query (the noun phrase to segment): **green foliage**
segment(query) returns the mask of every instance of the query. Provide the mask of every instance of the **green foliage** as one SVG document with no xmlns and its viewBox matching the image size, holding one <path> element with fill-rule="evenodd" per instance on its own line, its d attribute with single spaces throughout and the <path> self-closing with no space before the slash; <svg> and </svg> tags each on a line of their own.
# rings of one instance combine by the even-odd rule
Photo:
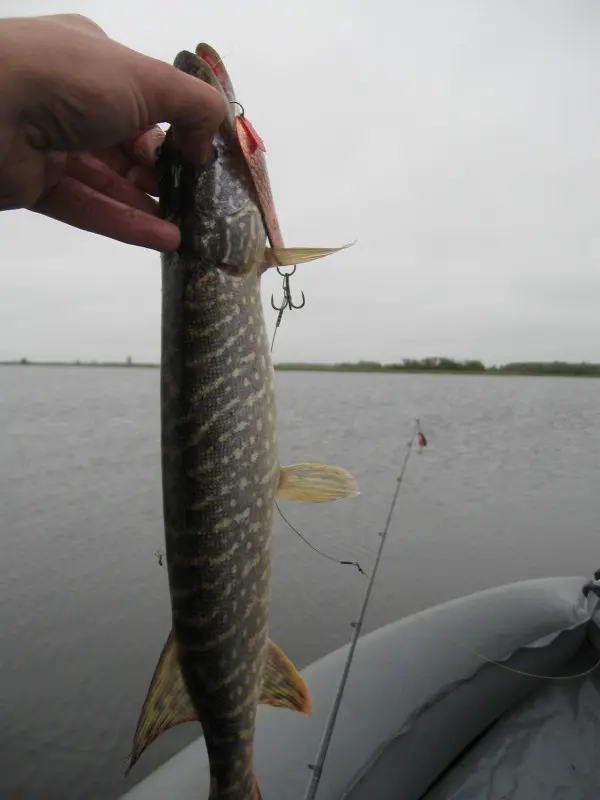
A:
<svg viewBox="0 0 600 800">
<path fill-rule="evenodd" d="M 334 364 L 291 363 L 275 365 L 276 370 L 336 371 L 353 372 L 461 373 L 466 374 L 510 374 L 514 375 L 581 376 L 600 377 L 600 364 L 595 363 L 541 362 L 512 362 L 505 365 L 486 367 L 482 361 L 471 359 L 459 361 L 444 357 L 430 357 L 421 359 L 404 358 L 402 362 L 385 364 L 373 361 L 345 362 Z"/>
<path fill-rule="evenodd" d="M 573 363 L 553 361 L 554 362 L 515 362 L 509 363 L 498 368 L 498 372 L 508 372 L 514 374 L 569 376 L 600 376 L 600 364 L 583 362 L 579 363 Z"/>
</svg>

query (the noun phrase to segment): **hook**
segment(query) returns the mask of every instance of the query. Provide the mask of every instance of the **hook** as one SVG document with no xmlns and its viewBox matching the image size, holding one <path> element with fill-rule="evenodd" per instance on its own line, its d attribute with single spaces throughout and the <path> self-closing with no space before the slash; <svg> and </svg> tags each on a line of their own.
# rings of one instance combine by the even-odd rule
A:
<svg viewBox="0 0 600 800">
<path fill-rule="evenodd" d="M 233 100 L 229 102 L 232 105 L 238 105 L 241 110 L 241 116 L 244 117 L 245 115 L 245 111 L 243 106 L 240 102 L 236 100 Z"/>
<path fill-rule="evenodd" d="M 285 309 L 296 310 L 303 308 L 306 302 L 304 292 L 301 290 L 302 303 L 295 304 L 291 295 L 290 282 L 290 277 L 293 276 L 296 270 L 296 265 L 294 265 L 292 270 L 288 273 L 282 271 L 280 267 L 277 267 L 277 272 L 283 279 L 282 287 L 283 295 L 281 306 L 277 306 L 274 301 L 274 295 L 271 296 L 271 305 L 274 310 L 278 312 L 278 316 L 276 321 L 271 348 L 272 350 L 277 330 L 279 327 Z"/>
<path fill-rule="evenodd" d="M 296 270 L 296 265 L 294 265 L 293 270 L 289 273 L 282 272 L 278 266 L 277 271 L 283 278 L 283 283 L 282 287 L 283 291 L 283 300 L 281 306 L 275 306 L 273 294 L 271 297 L 271 305 L 273 309 L 282 313 L 286 307 L 291 310 L 295 309 L 297 310 L 303 308 L 305 304 L 305 296 L 303 291 L 301 292 L 302 300 L 301 304 L 295 304 L 292 298 L 290 286 L 290 277 L 293 276 Z"/>
</svg>

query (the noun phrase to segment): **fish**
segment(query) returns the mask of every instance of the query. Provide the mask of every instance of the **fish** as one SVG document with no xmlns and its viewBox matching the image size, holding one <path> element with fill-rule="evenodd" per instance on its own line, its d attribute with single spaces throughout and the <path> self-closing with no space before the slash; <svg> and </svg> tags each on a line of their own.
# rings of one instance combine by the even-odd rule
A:
<svg viewBox="0 0 600 800">
<path fill-rule="evenodd" d="M 210 764 L 210 800 L 259 800 L 261 796 L 252 763 L 257 703 L 311 713 L 309 689 L 289 659 L 268 637 L 273 506 L 276 498 L 319 504 L 358 495 L 355 479 L 342 467 L 308 462 L 281 467 L 277 442 L 274 376 L 260 294 L 260 278 L 268 267 L 318 259 L 342 248 L 285 248 L 275 212 L 261 141 L 236 101 L 229 75 L 215 50 L 201 43 L 195 53 L 181 51 L 173 65 L 218 89 L 226 101 L 227 114 L 214 139 L 211 163 L 198 168 L 184 158 L 170 128 L 157 154 L 156 171 L 159 190 L 159 214 L 179 226 L 182 240 L 178 252 L 162 254 L 161 458 L 166 561 L 173 623 L 150 683 L 133 739 L 128 772 L 148 746 L 165 731 L 180 723 L 200 721 Z"/>
</svg>

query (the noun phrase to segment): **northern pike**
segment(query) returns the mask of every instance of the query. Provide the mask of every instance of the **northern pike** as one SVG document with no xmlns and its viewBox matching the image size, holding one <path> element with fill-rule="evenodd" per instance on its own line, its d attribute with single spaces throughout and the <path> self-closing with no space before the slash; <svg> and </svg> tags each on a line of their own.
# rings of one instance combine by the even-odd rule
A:
<svg viewBox="0 0 600 800">
<path fill-rule="evenodd" d="M 200 44 L 194 54 L 183 50 L 174 61 L 176 67 L 216 87 L 227 101 L 228 113 L 213 142 L 213 160 L 208 166 L 196 167 L 184 158 L 169 130 L 157 156 L 160 215 L 179 224 L 182 236 L 180 250 L 162 257 L 161 452 L 166 553 L 173 625 L 155 670 L 134 736 L 130 768 L 153 740 L 177 723 L 198 720 L 202 725 L 211 769 L 210 800 L 256 800 L 261 797 L 253 769 L 253 746 L 257 702 L 310 713 L 310 698 L 303 680 L 281 650 L 268 639 L 268 624 L 272 514 L 275 496 L 303 502 L 326 502 L 358 494 L 352 475 L 339 467 L 307 463 L 281 468 L 278 455 L 273 372 L 260 295 L 260 276 L 268 266 L 292 264 L 326 256 L 334 249 L 283 249 L 260 140 L 236 103 L 229 77 L 214 49 Z"/>
</svg>

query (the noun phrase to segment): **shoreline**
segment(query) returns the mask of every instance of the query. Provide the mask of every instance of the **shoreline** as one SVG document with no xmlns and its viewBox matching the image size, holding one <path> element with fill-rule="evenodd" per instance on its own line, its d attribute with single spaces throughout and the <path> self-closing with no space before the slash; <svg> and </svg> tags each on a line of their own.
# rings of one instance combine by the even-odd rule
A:
<svg viewBox="0 0 600 800">
<path fill-rule="evenodd" d="M 352 364 L 283 363 L 274 365 L 275 371 L 288 372 L 327 372 L 346 373 L 434 375 L 499 376 L 592 378 L 600 378 L 600 365 L 592 364 L 561 364 L 560 368 L 552 370 L 553 363 L 544 364 L 542 370 L 537 365 L 529 367 L 524 363 L 519 365 L 520 369 L 510 369 L 509 364 L 505 367 L 477 369 L 421 368 L 398 365 Z M 146 369 L 159 369 L 161 364 L 152 362 L 96 361 L 34 361 L 22 360 L 0 360 L 0 367 L 44 367 Z"/>
</svg>

